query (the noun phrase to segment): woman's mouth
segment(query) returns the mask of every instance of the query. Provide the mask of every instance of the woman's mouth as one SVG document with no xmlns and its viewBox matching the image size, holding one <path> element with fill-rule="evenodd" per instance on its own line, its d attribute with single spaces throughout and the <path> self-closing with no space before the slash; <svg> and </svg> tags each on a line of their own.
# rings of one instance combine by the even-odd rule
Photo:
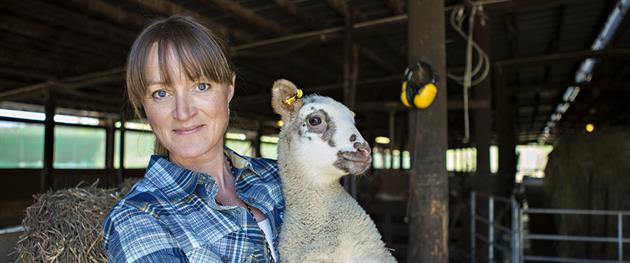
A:
<svg viewBox="0 0 630 263">
<path fill-rule="evenodd" d="M 202 124 L 203 125 L 199 125 L 193 126 L 185 127 L 174 129 L 172 131 L 178 135 L 187 135 L 192 134 L 200 130 L 204 125 Z"/>
</svg>

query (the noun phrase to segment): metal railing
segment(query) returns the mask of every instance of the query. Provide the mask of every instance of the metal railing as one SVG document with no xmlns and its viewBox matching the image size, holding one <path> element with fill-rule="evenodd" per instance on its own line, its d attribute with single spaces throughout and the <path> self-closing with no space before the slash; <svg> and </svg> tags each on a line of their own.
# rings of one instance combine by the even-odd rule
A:
<svg viewBox="0 0 630 263">
<path fill-rule="evenodd" d="M 592 243 L 616 243 L 617 247 L 617 260 L 569 258 L 543 256 L 523 255 L 522 257 L 524 261 L 545 262 L 625 262 L 623 253 L 624 243 L 630 243 L 630 238 L 624 238 L 623 233 L 623 217 L 630 215 L 630 211 L 618 211 L 596 210 L 561 209 L 519 208 L 521 215 L 528 214 L 543 214 L 566 215 L 574 215 L 591 216 L 595 215 L 608 216 L 616 216 L 617 220 L 617 237 L 603 236 L 587 236 L 565 235 L 536 234 L 530 233 L 523 233 L 522 240 L 564 241 L 572 241 Z"/>
<path fill-rule="evenodd" d="M 495 249 L 503 254 L 505 259 L 509 258 L 511 262 L 593 262 L 609 263 L 614 262 L 625 262 L 623 250 L 626 243 L 630 243 L 630 238 L 624 238 L 623 232 L 624 216 L 630 216 L 630 211 L 585 210 L 567 209 L 522 208 L 514 198 L 507 198 L 494 196 L 479 192 L 471 192 L 470 199 L 470 262 L 475 262 L 477 253 L 477 241 L 483 241 L 487 246 L 487 262 L 495 262 Z M 616 237 L 608 236 L 592 236 L 545 234 L 529 233 L 524 230 L 524 216 L 532 214 L 572 215 L 585 216 L 617 216 L 617 233 Z M 595 243 L 616 243 L 617 249 L 617 260 L 595 259 L 529 255 L 525 254 L 523 245 L 526 240 L 530 242 L 535 241 L 561 241 Z M 509 208 L 511 225 L 509 227 L 497 222 L 495 215 L 495 204 L 502 204 Z M 495 230 L 509 235 L 509 248 L 496 240 Z M 487 214 L 483 215 L 476 212 L 479 198 L 485 198 L 487 202 Z M 482 223 L 488 227 L 486 233 L 477 233 L 478 223 Z"/>
<path fill-rule="evenodd" d="M 470 239 L 470 258 L 472 263 L 475 262 L 477 254 L 477 239 L 487 244 L 487 262 L 491 263 L 495 261 L 495 248 L 507 258 L 511 258 L 511 262 L 520 262 L 520 257 L 521 253 L 514 253 L 520 251 L 520 221 L 519 206 L 517 202 L 514 198 L 508 198 L 493 196 L 479 192 L 471 192 L 470 203 L 470 226 L 471 230 Z M 511 213 L 511 225 L 507 226 L 495 221 L 495 204 L 499 203 L 505 205 Z M 495 239 L 495 229 L 510 236 L 510 242 L 509 247 L 502 244 Z M 478 197 L 487 199 L 487 215 L 477 214 L 477 201 Z M 476 231 L 478 221 L 487 226 L 487 237 Z"/>
</svg>

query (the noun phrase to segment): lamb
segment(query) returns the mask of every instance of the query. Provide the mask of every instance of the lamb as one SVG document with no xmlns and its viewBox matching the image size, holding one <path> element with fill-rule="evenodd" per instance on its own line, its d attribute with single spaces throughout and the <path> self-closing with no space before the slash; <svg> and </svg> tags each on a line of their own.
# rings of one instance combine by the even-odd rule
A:
<svg viewBox="0 0 630 263">
<path fill-rule="evenodd" d="M 286 208 L 278 246 L 282 262 L 396 262 L 382 240 L 380 235 L 373 222 L 366 213 L 337 181 L 346 174 L 360 175 L 368 169 L 371 162 L 371 151 L 368 144 L 354 126 L 354 118 L 352 112 L 342 104 L 328 97 L 313 95 L 301 99 L 296 95 L 298 91 L 295 85 L 287 80 L 277 80 L 272 87 L 272 105 L 276 113 L 280 114 L 284 123 L 280 131 L 278 145 L 278 162 L 285 198 Z"/>
</svg>

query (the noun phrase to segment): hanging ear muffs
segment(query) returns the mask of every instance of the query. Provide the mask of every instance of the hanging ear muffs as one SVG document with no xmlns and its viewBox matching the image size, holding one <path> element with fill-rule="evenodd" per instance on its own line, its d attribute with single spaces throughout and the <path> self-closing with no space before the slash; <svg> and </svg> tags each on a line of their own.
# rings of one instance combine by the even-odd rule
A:
<svg viewBox="0 0 630 263">
<path fill-rule="evenodd" d="M 437 87 L 438 77 L 433 70 L 433 68 L 427 63 L 420 61 L 414 65 L 405 69 L 401 92 L 401 102 L 407 107 L 413 107 L 421 109 L 426 109 L 432 104 L 437 94 Z"/>
</svg>

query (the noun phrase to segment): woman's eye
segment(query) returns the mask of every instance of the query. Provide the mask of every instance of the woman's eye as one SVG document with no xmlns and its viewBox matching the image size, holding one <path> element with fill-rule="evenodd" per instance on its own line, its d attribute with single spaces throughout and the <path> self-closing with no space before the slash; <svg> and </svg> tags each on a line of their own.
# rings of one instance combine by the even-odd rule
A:
<svg viewBox="0 0 630 263">
<path fill-rule="evenodd" d="M 208 90 L 210 86 L 209 84 L 205 83 L 199 83 L 198 85 L 197 83 L 196 89 L 199 91 L 203 92 Z"/>
<path fill-rule="evenodd" d="M 309 118 L 308 121 L 309 125 L 313 126 L 317 126 L 318 125 L 322 123 L 320 122 L 322 122 L 320 117 L 316 116 Z"/>
<path fill-rule="evenodd" d="M 166 97 L 168 95 L 166 91 L 164 90 L 157 90 L 152 93 L 152 97 L 156 99 L 162 99 Z"/>
</svg>

